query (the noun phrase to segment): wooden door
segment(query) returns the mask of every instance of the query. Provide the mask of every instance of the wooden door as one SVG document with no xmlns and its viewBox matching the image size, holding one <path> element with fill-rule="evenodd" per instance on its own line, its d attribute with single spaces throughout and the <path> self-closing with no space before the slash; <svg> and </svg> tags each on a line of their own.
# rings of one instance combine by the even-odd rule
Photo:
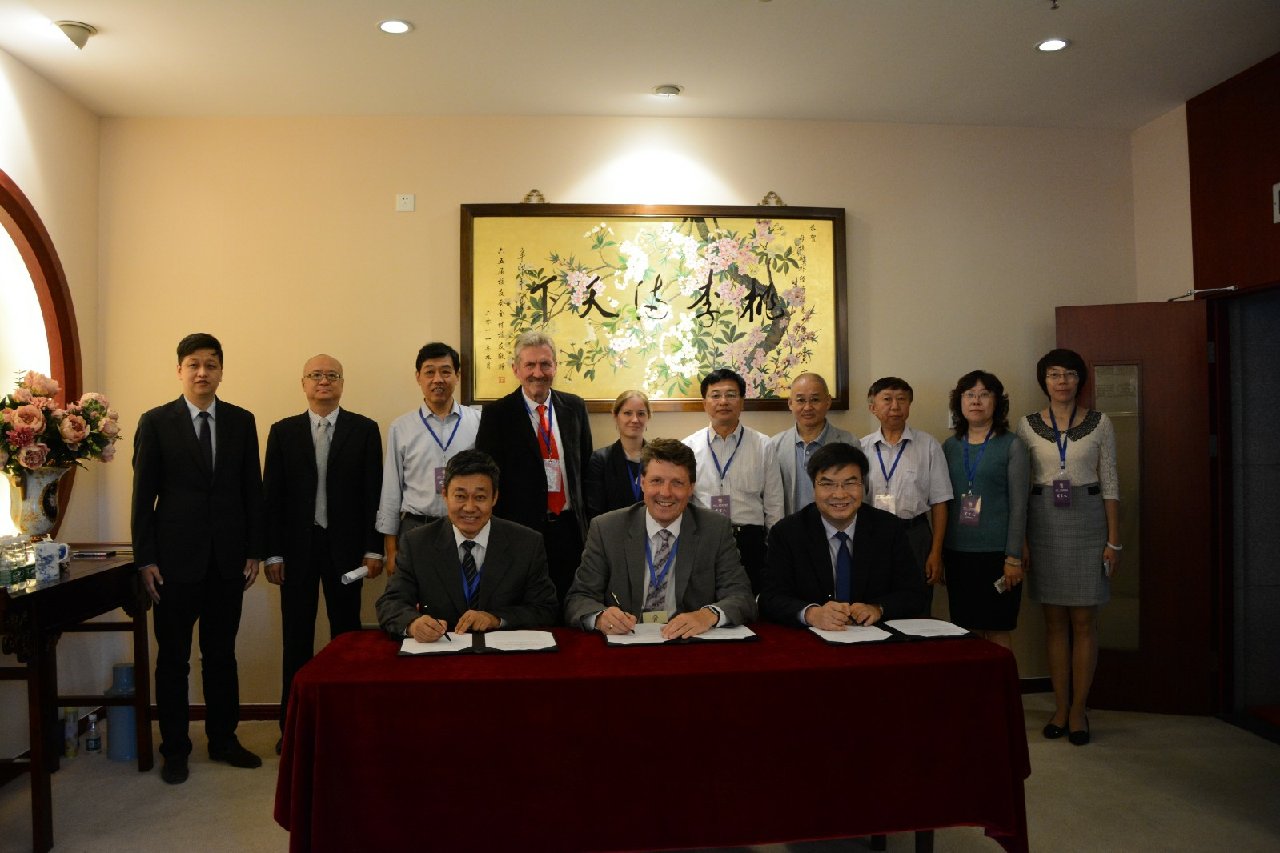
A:
<svg viewBox="0 0 1280 853">
<path fill-rule="evenodd" d="M 1122 494 L 1121 511 L 1126 537 L 1121 574 L 1113 582 L 1113 602 L 1100 611 L 1102 646 L 1090 704 L 1096 707 L 1177 713 L 1209 713 L 1219 710 L 1220 645 L 1218 637 L 1219 589 L 1214 518 L 1219 508 L 1212 488 L 1217 460 L 1213 458 L 1209 307 L 1202 301 L 1069 307 L 1056 309 L 1057 345 L 1078 351 L 1089 364 L 1091 383 L 1082 393 L 1082 401 L 1120 409 L 1112 418 L 1117 424 Z"/>
</svg>

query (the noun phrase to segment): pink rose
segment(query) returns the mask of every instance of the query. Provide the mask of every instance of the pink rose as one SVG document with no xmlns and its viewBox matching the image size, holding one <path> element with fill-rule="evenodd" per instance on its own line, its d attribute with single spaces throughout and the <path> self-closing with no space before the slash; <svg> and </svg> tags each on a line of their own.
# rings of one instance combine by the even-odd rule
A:
<svg viewBox="0 0 1280 853">
<path fill-rule="evenodd" d="M 35 405 L 28 404 L 15 409 L 11 421 L 14 427 L 19 429 L 26 428 L 35 433 L 41 432 L 45 426 L 44 416 L 40 408 Z"/>
<path fill-rule="evenodd" d="M 102 394 L 95 392 L 88 392 L 83 394 L 79 401 L 80 406 L 84 406 L 92 402 L 99 403 L 104 409 L 109 407 L 108 400 Z"/>
<path fill-rule="evenodd" d="M 120 429 L 117 421 L 107 418 L 99 421 L 98 428 L 104 437 L 111 439 L 119 435 Z"/>
<path fill-rule="evenodd" d="M 59 424 L 59 432 L 64 442 L 72 449 L 88 436 L 89 428 L 84 418 L 78 415 L 67 414 Z"/>
<path fill-rule="evenodd" d="M 20 385 L 12 394 L 14 400 L 21 403 L 30 403 L 34 400 L 34 396 L 30 390 Z"/>
<path fill-rule="evenodd" d="M 116 447 L 114 443 L 111 443 L 102 448 L 100 455 L 101 460 L 104 462 L 109 462 L 113 460 L 116 454 Z"/>
<path fill-rule="evenodd" d="M 20 449 L 17 456 L 19 464 L 29 469 L 35 469 L 43 466 L 47 458 L 49 450 L 48 446 L 42 443 L 33 443 Z"/>
<path fill-rule="evenodd" d="M 119 417 L 118 411 L 113 409 L 108 409 L 106 413 L 106 417 L 113 421 L 118 421 Z"/>
<path fill-rule="evenodd" d="M 21 384 L 28 388 L 34 395 L 53 397 L 59 392 L 60 386 L 56 381 L 35 371 L 28 371 Z"/>
</svg>

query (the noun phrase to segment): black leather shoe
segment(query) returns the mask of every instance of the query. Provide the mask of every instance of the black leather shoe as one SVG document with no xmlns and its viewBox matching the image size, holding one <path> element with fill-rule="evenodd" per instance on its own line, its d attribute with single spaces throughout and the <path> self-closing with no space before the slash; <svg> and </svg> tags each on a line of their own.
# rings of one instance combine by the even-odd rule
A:
<svg viewBox="0 0 1280 853">
<path fill-rule="evenodd" d="M 279 738 L 275 744 L 275 753 L 277 756 L 281 755 L 282 749 L 282 738 Z"/>
<path fill-rule="evenodd" d="M 248 768 L 256 768 L 262 766 L 262 759 L 242 746 L 234 737 L 231 741 L 218 747 L 210 746 L 209 751 L 209 756 L 211 760 L 227 763 L 233 767 Z"/>
<path fill-rule="evenodd" d="M 168 784 L 174 785 L 183 783 L 188 780 L 189 772 L 187 755 L 164 757 L 160 775 L 163 781 Z"/>
<path fill-rule="evenodd" d="M 1088 718 L 1086 714 L 1085 723 L 1085 729 L 1078 731 L 1068 731 L 1068 740 L 1072 745 L 1079 746 L 1087 745 L 1090 741 L 1090 731 Z"/>
<path fill-rule="evenodd" d="M 1055 725 L 1051 721 L 1043 727 L 1043 736 L 1047 739 L 1058 739 L 1063 737 L 1067 732 L 1066 727 Z"/>
</svg>

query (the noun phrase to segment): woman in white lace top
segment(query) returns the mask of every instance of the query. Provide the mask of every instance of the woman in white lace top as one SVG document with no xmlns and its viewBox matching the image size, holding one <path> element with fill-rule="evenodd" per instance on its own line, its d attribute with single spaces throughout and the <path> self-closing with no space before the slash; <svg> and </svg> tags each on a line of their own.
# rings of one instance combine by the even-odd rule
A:
<svg viewBox="0 0 1280 853">
<path fill-rule="evenodd" d="M 1110 580 L 1120 561 L 1118 485 L 1114 427 L 1105 414 L 1078 405 L 1078 395 L 1089 379 L 1084 358 L 1071 350 L 1055 349 L 1044 356 L 1037 365 L 1038 382 L 1048 397 L 1048 407 L 1019 419 L 1016 432 L 1030 450 L 1032 492 L 1028 512 L 1027 586 L 1030 597 L 1042 604 L 1046 623 L 1048 657 L 1056 710 L 1042 733 L 1052 740 L 1066 734 L 1073 745 L 1086 745 L 1090 739 L 1086 703 L 1098 659 L 1097 617 L 1099 607 L 1110 599 Z"/>
</svg>

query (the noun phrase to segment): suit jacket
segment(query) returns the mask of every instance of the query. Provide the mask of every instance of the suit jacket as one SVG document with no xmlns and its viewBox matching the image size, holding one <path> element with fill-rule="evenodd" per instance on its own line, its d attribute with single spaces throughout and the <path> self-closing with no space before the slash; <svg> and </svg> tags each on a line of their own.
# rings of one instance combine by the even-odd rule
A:
<svg viewBox="0 0 1280 853">
<path fill-rule="evenodd" d="M 578 571 L 566 599 L 566 624 L 582 628 L 582 619 L 619 602 L 622 610 L 637 615 L 642 612 L 649 579 L 645 550 L 647 510 L 643 503 L 603 514 L 592 521 Z M 750 584 L 740 559 L 731 523 L 716 512 L 689 504 L 683 513 L 676 557 L 673 568 L 678 612 L 690 612 L 711 604 L 723 610 L 727 624 L 741 625 L 756 619 L 756 607 Z"/>
<path fill-rule="evenodd" d="M 759 603 L 763 617 L 784 624 L 798 626 L 798 614 L 809 604 L 823 604 L 834 595 L 834 574 L 826 532 L 816 504 L 810 505 L 785 518 L 771 529 Z M 893 515 L 864 503 L 858 510 L 852 545 L 853 571 L 851 596 L 853 602 L 876 604 L 884 608 L 884 618 L 889 619 L 915 616 L 924 610 L 926 587 L 908 542 L 904 524 Z"/>
<path fill-rule="evenodd" d="M 586 496 L 588 517 L 592 518 L 605 512 L 630 506 L 638 502 L 632 490 L 632 480 L 625 453 L 620 440 L 610 445 L 595 450 L 590 457 L 585 478 L 584 489 Z"/>
<path fill-rule="evenodd" d="M 227 579 L 242 575 L 247 558 L 263 558 L 262 495 L 258 440 L 254 416 L 246 410 L 218 399 L 215 411 L 216 450 L 214 472 L 208 471 L 185 399 L 181 398 L 142 414 L 134 439 L 134 473 L 131 526 L 135 562 L 142 568 L 155 563 L 166 581 L 193 582 L 203 579 L 210 564 Z"/>
<path fill-rule="evenodd" d="M 376 606 L 380 625 L 390 635 L 403 638 L 406 627 L 422 613 L 447 621 L 451 629 L 467 609 L 463 586 L 463 575 L 451 520 L 441 518 L 414 529 L 402 537 L 396 560 L 396 568 Z M 547 561 L 541 534 L 511 522 L 492 517 L 489 541 L 480 575 L 476 608 L 503 619 L 505 628 L 514 629 L 558 624 L 558 599 L 547 570 Z"/>
<path fill-rule="evenodd" d="M 796 471 L 795 444 L 798 439 L 796 427 L 794 426 L 772 437 L 770 443 L 775 451 L 784 486 L 785 514 L 789 515 L 801 508 L 793 506 L 796 477 L 807 477 L 807 471 Z M 860 448 L 860 442 L 850 433 L 837 427 L 828 421 L 827 439 L 823 444 L 838 443 L 846 443 Z"/>
<path fill-rule="evenodd" d="M 475 446 L 492 456 L 500 467 L 499 496 L 493 513 L 541 532 L 546 528 L 547 499 L 546 482 L 541 451 L 524 402 L 522 388 L 484 406 Z M 551 396 L 554 414 L 561 436 L 560 456 L 571 508 L 581 530 L 587 530 L 587 510 L 584 498 L 583 478 L 593 447 L 586 407 L 582 398 L 552 389 Z"/>
<path fill-rule="evenodd" d="M 379 426 L 371 419 L 340 408 L 330 443 L 326 477 L 328 535 L 332 565 L 344 572 L 358 567 L 365 553 L 383 553 L 383 539 L 374 527 L 381 489 L 382 468 Z M 317 482 L 317 469 L 310 415 L 306 412 L 280 420 L 271 426 L 267 442 L 264 475 L 267 555 L 284 557 L 287 566 L 292 561 L 309 561 Z"/>
</svg>

